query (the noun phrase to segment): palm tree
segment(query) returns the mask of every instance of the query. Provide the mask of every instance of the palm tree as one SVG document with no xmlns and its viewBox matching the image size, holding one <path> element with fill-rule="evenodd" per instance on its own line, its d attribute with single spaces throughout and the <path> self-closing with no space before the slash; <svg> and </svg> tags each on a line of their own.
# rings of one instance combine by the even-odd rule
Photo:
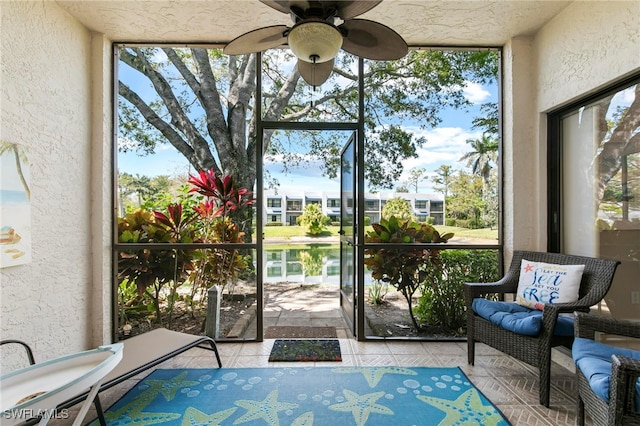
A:
<svg viewBox="0 0 640 426">
<path fill-rule="evenodd" d="M 493 163 L 497 162 L 498 141 L 485 133 L 484 132 L 480 139 L 469 139 L 465 142 L 470 145 L 473 151 L 468 152 L 461 157 L 459 161 L 467 160 L 467 166 L 471 168 L 473 173 L 482 177 L 485 183 L 487 183 L 489 178 Z"/>
<path fill-rule="evenodd" d="M 6 153 L 12 152 L 14 156 L 16 167 L 17 172 L 24 189 L 27 199 L 30 199 L 30 189 L 26 180 L 22 167 L 22 162 L 27 162 L 26 152 L 26 148 L 20 145 L 2 141 L 0 144 L 0 155 L 4 155 Z"/>
<path fill-rule="evenodd" d="M 471 146 L 472 151 L 468 152 L 461 157 L 459 161 L 467 160 L 467 167 L 471 167 L 473 174 L 482 177 L 482 200 L 486 202 L 487 193 L 486 189 L 490 183 L 491 172 L 492 168 L 492 164 L 497 162 L 498 141 L 485 133 L 483 133 L 481 139 L 469 139 L 465 142 Z M 483 224 L 485 221 L 486 209 L 483 208 L 482 215 Z"/>
</svg>

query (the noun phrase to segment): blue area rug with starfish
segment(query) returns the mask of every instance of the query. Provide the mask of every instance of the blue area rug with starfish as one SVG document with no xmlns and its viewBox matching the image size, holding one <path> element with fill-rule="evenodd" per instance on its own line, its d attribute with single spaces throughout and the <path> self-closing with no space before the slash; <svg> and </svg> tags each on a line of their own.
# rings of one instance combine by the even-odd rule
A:
<svg viewBox="0 0 640 426">
<path fill-rule="evenodd" d="M 499 410 L 477 389 L 459 368 L 401 367 L 301 367 L 286 368 L 159 369 L 155 371 L 129 391 L 104 414 L 109 425 L 148 425 L 155 424 L 178 425 L 392 425 L 510 425 Z"/>
</svg>

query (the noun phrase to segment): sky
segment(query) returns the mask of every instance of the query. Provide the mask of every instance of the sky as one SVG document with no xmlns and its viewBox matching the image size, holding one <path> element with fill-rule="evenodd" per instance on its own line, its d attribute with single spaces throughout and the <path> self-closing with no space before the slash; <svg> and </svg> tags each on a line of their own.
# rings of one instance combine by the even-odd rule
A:
<svg viewBox="0 0 640 426">
<path fill-rule="evenodd" d="M 489 101 L 497 102 L 497 86 L 484 86 L 470 82 L 464 91 L 465 96 L 473 105 L 468 112 L 449 110 L 442 111 L 442 121 L 438 127 L 431 129 L 424 129 L 416 124 L 403 125 L 405 129 L 413 132 L 416 138 L 424 137 L 428 142 L 419 149 L 417 158 L 406 159 L 404 163 L 404 172 L 395 187 L 407 180 L 409 170 L 413 168 L 425 168 L 430 176 L 435 175 L 434 171 L 441 165 L 448 164 L 457 169 L 464 168 L 465 164 L 457 161 L 469 149 L 466 140 L 481 137 L 481 131 L 471 129 L 471 121 L 479 112 L 479 105 Z M 189 167 L 188 162 L 169 144 L 157 147 L 154 157 L 141 157 L 134 153 L 118 154 L 118 172 L 151 176 L 184 174 L 185 172 L 194 173 Z M 278 179 L 281 188 L 296 191 L 311 190 L 316 191 L 320 188 L 325 191 L 339 191 L 339 179 L 332 179 L 322 176 L 320 168 L 312 161 L 307 167 L 290 167 L 286 174 L 282 173 L 282 164 L 271 161 L 265 161 L 264 168 L 274 177 Z M 419 183 L 418 192 L 433 193 L 432 180 L 428 178 Z M 149 85 L 142 79 L 133 79 L 131 83 Z M 121 78 L 125 78 L 123 73 L 128 70 L 121 70 Z M 132 79 L 129 71 L 126 78 Z M 133 88 L 137 91 L 142 88 Z"/>
</svg>

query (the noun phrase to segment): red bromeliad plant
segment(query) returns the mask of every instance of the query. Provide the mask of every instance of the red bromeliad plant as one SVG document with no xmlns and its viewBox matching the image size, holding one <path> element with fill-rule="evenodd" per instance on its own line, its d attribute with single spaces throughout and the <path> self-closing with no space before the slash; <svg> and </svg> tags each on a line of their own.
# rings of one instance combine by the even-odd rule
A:
<svg viewBox="0 0 640 426">
<path fill-rule="evenodd" d="M 188 192 L 197 192 L 215 201 L 217 209 L 213 214 L 213 216 L 226 218 L 232 213 L 241 211 L 254 204 L 255 199 L 251 198 L 252 193 L 247 188 L 238 188 L 230 174 L 223 177 L 217 176 L 213 170 L 204 171 L 200 169 L 199 176 L 191 176 L 187 182 L 195 186 Z"/>
<path fill-rule="evenodd" d="M 251 192 L 245 188 L 238 188 L 231 175 L 219 176 L 212 170 L 201 170 L 197 176 L 190 176 L 189 183 L 194 186 L 188 192 L 197 192 L 207 198 L 194 208 L 202 220 L 205 241 L 212 243 L 241 243 L 245 234 L 238 222 L 255 201 L 251 196 Z M 196 279 L 203 280 L 207 277 L 207 281 L 223 287 L 234 279 L 236 275 L 236 271 L 247 268 L 248 264 L 242 255 L 235 249 L 211 249 L 200 261 L 199 275 Z"/>
<path fill-rule="evenodd" d="M 194 186 L 189 192 L 196 192 L 207 197 L 192 208 L 184 208 L 196 200 L 188 200 L 168 205 L 166 210 L 152 212 L 140 209 L 118 220 L 118 238 L 120 243 L 177 243 L 175 248 L 133 249 L 119 250 L 118 277 L 121 283 L 134 283 L 140 296 L 145 295 L 152 300 L 157 321 L 161 322 L 161 298 L 168 285 L 172 286 L 167 297 L 169 312 L 169 328 L 174 303 L 177 299 L 177 288 L 188 279 L 193 283 L 190 299 L 192 304 L 198 291 L 204 295 L 211 284 L 224 286 L 233 282 L 239 270 L 246 269 L 250 263 L 236 248 L 219 248 L 202 250 L 178 248 L 180 243 L 242 243 L 244 235 L 236 219 L 242 219 L 254 202 L 250 192 L 243 188 L 238 188 L 231 176 L 218 177 L 211 171 L 200 171 L 199 175 L 191 176 L 188 182 Z"/>
<path fill-rule="evenodd" d="M 193 218 L 190 218 L 183 216 L 183 206 L 180 204 L 171 204 L 167 207 L 168 215 L 158 211 L 154 211 L 154 215 L 156 222 L 165 227 L 169 234 L 171 242 L 188 243 L 194 242 L 194 237 L 193 233 L 189 231 Z"/>
</svg>

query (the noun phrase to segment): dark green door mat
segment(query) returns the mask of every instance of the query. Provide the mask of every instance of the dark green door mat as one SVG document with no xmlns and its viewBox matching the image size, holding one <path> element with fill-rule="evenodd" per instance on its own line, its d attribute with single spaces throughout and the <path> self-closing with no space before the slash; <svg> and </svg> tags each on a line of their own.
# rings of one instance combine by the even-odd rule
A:
<svg viewBox="0 0 640 426">
<path fill-rule="evenodd" d="M 291 340 L 278 339 L 274 343 L 269 359 L 270 362 L 277 361 L 300 361 L 304 362 L 315 361 L 342 361 L 339 341 L 334 339 L 329 340 L 325 339 L 305 340 Z"/>
</svg>

